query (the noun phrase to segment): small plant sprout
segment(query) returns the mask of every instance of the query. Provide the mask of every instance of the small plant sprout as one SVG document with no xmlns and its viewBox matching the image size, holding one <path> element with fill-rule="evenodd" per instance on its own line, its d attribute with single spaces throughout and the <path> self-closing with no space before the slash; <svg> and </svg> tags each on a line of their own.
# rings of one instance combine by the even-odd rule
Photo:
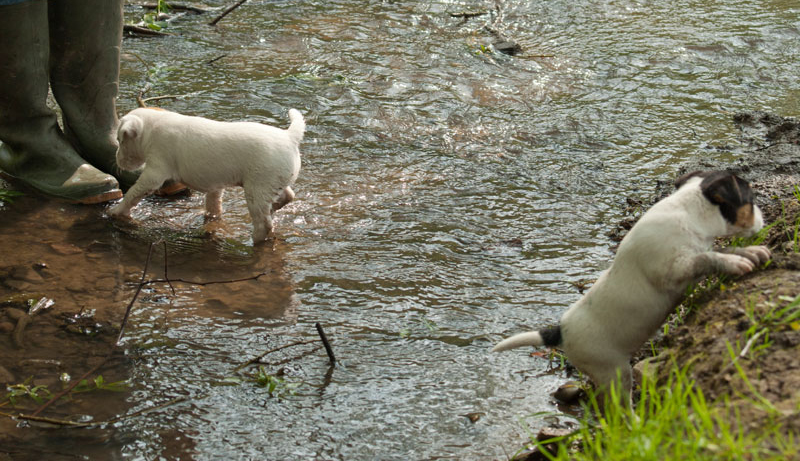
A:
<svg viewBox="0 0 800 461">
<path fill-rule="evenodd" d="M 267 392 L 273 397 L 279 398 L 289 395 L 294 395 L 296 389 L 302 385 L 302 382 L 289 382 L 275 375 L 268 373 L 263 366 L 259 366 L 257 371 L 253 378 L 256 384 L 261 387 L 266 388 Z"/>
<path fill-rule="evenodd" d="M 167 22 L 161 19 L 162 14 L 166 13 L 172 8 L 163 0 L 158 0 L 155 8 L 152 12 L 143 14 L 142 21 L 147 28 L 156 31 L 160 31 L 167 26 Z"/>
<path fill-rule="evenodd" d="M 98 375 L 90 384 L 88 380 L 84 379 L 74 388 L 73 392 L 77 393 L 94 391 L 95 390 L 101 390 L 115 392 L 123 392 L 130 388 L 131 384 L 127 381 L 106 382 L 102 375 Z"/>
<path fill-rule="evenodd" d="M 435 332 L 439 329 L 436 323 L 426 318 L 422 318 L 421 321 L 426 328 L 431 332 Z"/>
<path fill-rule="evenodd" d="M 7 387 L 7 391 L 5 397 L 12 405 L 16 406 L 19 400 L 26 397 L 31 399 L 37 404 L 41 404 L 52 397 L 52 394 L 45 385 L 32 385 L 33 381 L 33 376 L 31 376 L 22 383 L 13 385 Z"/>
</svg>

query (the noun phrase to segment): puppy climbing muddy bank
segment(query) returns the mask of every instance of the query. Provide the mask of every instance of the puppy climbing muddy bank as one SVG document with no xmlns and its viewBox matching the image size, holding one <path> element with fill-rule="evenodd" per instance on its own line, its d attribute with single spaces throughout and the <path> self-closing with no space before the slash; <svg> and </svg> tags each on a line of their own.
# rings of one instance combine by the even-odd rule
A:
<svg viewBox="0 0 800 461">
<path fill-rule="evenodd" d="M 257 244 L 265 240 L 273 231 L 273 213 L 294 199 L 294 193 L 291 188 L 299 173 L 301 165 L 299 146 L 305 132 L 305 123 L 302 115 L 295 109 L 289 110 L 290 126 L 287 130 L 252 122 L 222 122 L 150 108 L 140 108 L 131 111 L 121 119 L 118 134 L 119 147 L 116 156 L 121 168 L 131 171 L 144 167 L 138 181 L 127 191 L 121 202 L 109 209 L 111 216 L 129 216 L 131 210 L 144 196 L 160 187 L 167 179 L 185 184 L 192 189 L 206 193 L 205 202 L 206 215 L 217 218 L 222 212 L 222 195 L 225 187 L 242 186 L 253 226 L 253 242 Z"/>
<path fill-rule="evenodd" d="M 763 227 L 761 211 L 754 203 L 753 193 L 747 182 L 733 174 L 725 172 L 692 172 L 676 180 L 677 190 L 647 211 L 624 238 L 611 267 L 603 273 L 587 293 L 564 313 L 558 325 L 513 336 L 497 344 L 491 351 L 502 351 L 522 346 L 559 346 L 573 365 L 590 377 L 602 393 L 620 377 L 623 398 L 630 399 L 631 377 L 630 358 L 658 329 L 681 300 L 689 284 L 711 273 L 742 275 L 770 259 L 770 252 L 765 246 L 753 246 L 716 251 L 712 250 L 715 239 L 720 237 L 753 235 Z"/>
</svg>

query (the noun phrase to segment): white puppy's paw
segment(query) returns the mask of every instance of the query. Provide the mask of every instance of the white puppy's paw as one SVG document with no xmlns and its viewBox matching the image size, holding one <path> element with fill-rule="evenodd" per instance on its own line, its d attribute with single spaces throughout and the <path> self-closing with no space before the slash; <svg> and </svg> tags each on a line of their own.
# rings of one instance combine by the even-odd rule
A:
<svg viewBox="0 0 800 461">
<path fill-rule="evenodd" d="M 755 264 L 748 258 L 737 254 L 729 254 L 717 253 L 717 264 L 721 272 L 733 275 L 743 275 L 750 272 L 755 268 Z"/>
<path fill-rule="evenodd" d="M 130 218 L 130 210 L 125 207 L 122 202 L 121 202 L 107 209 L 107 214 L 112 217 L 119 218 Z"/>
<path fill-rule="evenodd" d="M 768 261 L 771 257 L 771 253 L 769 249 L 765 246 L 748 246 L 748 247 L 737 249 L 735 253 L 739 255 L 747 258 L 752 261 L 754 265 L 760 265 Z"/>
</svg>

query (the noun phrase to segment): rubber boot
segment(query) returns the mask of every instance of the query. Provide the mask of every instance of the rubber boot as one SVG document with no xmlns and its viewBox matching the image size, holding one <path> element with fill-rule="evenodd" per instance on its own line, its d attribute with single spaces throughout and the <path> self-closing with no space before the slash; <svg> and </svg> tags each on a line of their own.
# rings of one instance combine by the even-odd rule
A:
<svg viewBox="0 0 800 461">
<path fill-rule="evenodd" d="M 47 107 L 48 81 L 49 40 L 47 24 L 47 4 L 45 0 L 31 0 L 24 2 L 0 7 L 0 41 L 4 44 L 0 48 L 0 169 L 5 175 L 16 179 L 44 193 L 71 201 L 85 203 L 98 203 L 118 198 L 122 195 L 115 177 L 101 172 L 85 162 L 72 147 L 58 127 L 56 114 Z"/>
<path fill-rule="evenodd" d="M 66 135 L 84 159 L 99 169 L 116 177 L 124 189 L 129 188 L 138 179 L 138 174 L 121 170 L 117 165 L 115 156 L 117 147 L 116 132 L 118 121 L 116 110 L 116 100 L 119 88 L 119 72 L 123 22 L 123 0 L 49 0 L 50 52 L 50 81 L 54 96 L 62 110 L 62 119 Z"/>
</svg>

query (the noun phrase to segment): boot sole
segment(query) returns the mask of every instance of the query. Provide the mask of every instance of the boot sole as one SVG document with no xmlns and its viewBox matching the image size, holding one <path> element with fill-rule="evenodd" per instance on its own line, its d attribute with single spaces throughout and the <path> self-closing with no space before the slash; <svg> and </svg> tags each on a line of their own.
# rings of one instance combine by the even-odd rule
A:
<svg viewBox="0 0 800 461">
<path fill-rule="evenodd" d="M 75 204 L 85 204 L 90 205 L 97 204 L 119 199 L 123 197 L 122 191 L 118 188 L 109 190 L 98 194 L 79 199 L 71 198 L 49 193 L 33 186 L 20 179 L 0 170 L 0 177 L 10 182 L 13 182 L 16 186 L 29 193 L 40 194 L 44 196 L 51 197 Z"/>
<path fill-rule="evenodd" d="M 119 188 L 114 190 L 110 191 L 97 195 L 74 201 L 74 203 L 85 204 L 89 205 L 98 204 L 110 201 L 119 199 L 123 197 L 123 193 Z"/>
</svg>

